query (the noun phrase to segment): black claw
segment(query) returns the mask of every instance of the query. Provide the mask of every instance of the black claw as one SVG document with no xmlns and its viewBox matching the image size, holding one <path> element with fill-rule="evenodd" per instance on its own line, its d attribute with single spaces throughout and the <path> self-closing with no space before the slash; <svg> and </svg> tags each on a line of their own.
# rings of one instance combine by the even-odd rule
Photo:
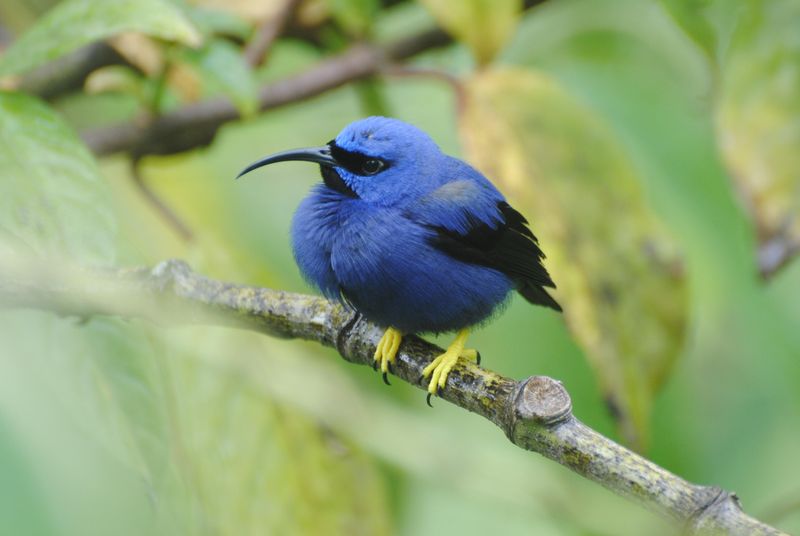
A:
<svg viewBox="0 0 800 536">
<path fill-rule="evenodd" d="M 394 374 L 393 366 L 391 362 L 390 361 L 387 365 L 388 371 L 393 374 Z"/>
<path fill-rule="evenodd" d="M 476 352 L 476 364 L 479 365 L 481 364 L 481 356 L 480 352 Z"/>
<path fill-rule="evenodd" d="M 383 372 L 382 375 L 383 380 L 386 385 L 391 386 L 391 385 L 388 379 L 387 372 Z"/>
<path fill-rule="evenodd" d="M 429 392 L 426 397 L 426 402 L 429 407 L 433 408 L 431 401 L 432 393 Z"/>
<path fill-rule="evenodd" d="M 377 371 L 378 369 L 378 361 L 376 360 L 373 361 L 373 365 L 372 367 L 374 371 Z"/>
</svg>

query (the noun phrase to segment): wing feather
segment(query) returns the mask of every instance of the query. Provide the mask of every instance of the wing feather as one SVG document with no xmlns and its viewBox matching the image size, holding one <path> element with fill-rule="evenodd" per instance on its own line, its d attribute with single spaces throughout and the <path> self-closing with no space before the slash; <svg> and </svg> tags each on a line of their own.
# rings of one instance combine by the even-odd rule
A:
<svg viewBox="0 0 800 536">
<path fill-rule="evenodd" d="M 555 288 L 555 284 L 542 263 L 545 257 L 525 217 L 508 204 L 494 189 L 481 191 L 481 185 L 470 181 L 454 181 L 443 186 L 424 197 L 406 212 L 405 216 L 422 223 L 433 231 L 430 241 L 434 247 L 459 260 L 492 268 L 504 273 L 514 281 L 520 294 L 529 302 L 561 311 L 561 307 L 548 293 L 546 288 Z"/>
</svg>

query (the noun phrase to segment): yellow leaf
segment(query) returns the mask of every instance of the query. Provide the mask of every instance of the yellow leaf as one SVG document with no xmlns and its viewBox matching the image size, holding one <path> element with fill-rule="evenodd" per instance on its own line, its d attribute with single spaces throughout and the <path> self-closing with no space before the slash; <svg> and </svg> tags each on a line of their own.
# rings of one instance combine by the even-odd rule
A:
<svg viewBox="0 0 800 536">
<path fill-rule="evenodd" d="M 274 17 L 281 11 L 288 0 L 193 0 L 191 3 L 197 6 L 210 9 L 230 12 L 249 20 L 258 21 L 266 20 Z"/>
<path fill-rule="evenodd" d="M 735 43 L 726 66 L 716 116 L 716 122 L 722 153 L 743 202 L 755 224 L 759 242 L 783 241 L 790 247 L 800 247 L 800 130 L 800 41 L 797 37 L 797 22 L 800 18 L 800 3 L 776 2 L 754 4 L 742 18 L 753 25 L 740 33 L 740 39 Z"/>
<path fill-rule="evenodd" d="M 109 39 L 109 44 L 127 61 L 139 69 L 148 76 L 157 76 L 163 67 L 164 61 L 163 54 L 160 45 L 154 40 L 145 34 L 134 32 L 124 32 Z"/>
<path fill-rule="evenodd" d="M 606 125 L 589 110 L 581 106 L 554 81 L 541 73 L 520 69 L 507 69 L 482 72 L 466 82 L 467 103 L 461 118 L 460 129 L 468 157 L 498 185 L 530 220 L 547 256 L 546 264 L 558 287 L 557 298 L 564 307 L 566 321 L 590 361 L 628 444 L 644 450 L 650 433 L 648 423 L 654 395 L 663 382 L 681 348 L 684 334 L 687 302 L 686 286 L 680 275 L 680 261 L 673 242 L 649 209 L 631 164 Z"/>
<path fill-rule="evenodd" d="M 135 95 L 142 98 L 142 93 L 143 79 L 137 72 L 127 66 L 117 65 L 108 65 L 97 69 L 88 76 L 84 84 L 85 91 L 89 94 L 96 94 L 108 92 L 123 92 Z"/>
<path fill-rule="evenodd" d="M 518 0 L 422 0 L 422 4 L 429 10 L 444 29 L 469 47 L 479 65 L 484 65 L 490 62 L 512 35 L 521 12 L 522 2 Z"/>
</svg>

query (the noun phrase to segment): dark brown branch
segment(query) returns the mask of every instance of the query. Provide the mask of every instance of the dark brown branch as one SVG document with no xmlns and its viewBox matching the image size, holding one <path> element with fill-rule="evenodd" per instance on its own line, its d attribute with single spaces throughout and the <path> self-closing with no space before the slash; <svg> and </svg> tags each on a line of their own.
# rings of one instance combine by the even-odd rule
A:
<svg viewBox="0 0 800 536">
<path fill-rule="evenodd" d="M 145 124 L 123 123 L 83 132 L 83 139 L 96 155 L 106 155 L 120 152 L 129 152 L 135 158 L 147 155 L 168 155 L 207 145 L 212 142 L 217 131 L 224 124 L 239 118 L 239 114 L 235 107 L 227 98 L 218 98 L 187 106 L 169 114 L 164 115 Z M 264 111 L 306 100 L 349 83 L 378 74 L 383 67 L 401 62 L 420 53 L 452 43 L 452 38 L 441 29 L 432 28 L 380 47 L 375 45 L 359 44 L 338 55 L 323 61 L 305 72 L 264 86 L 259 92 L 259 111 Z M 528 9 L 541 4 L 544 0 L 526 0 L 523 8 Z"/>
<path fill-rule="evenodd" d="M 84 140 L 97 155 L 105 155 L 124 151 L 129 152 L 136 158 L 147 155 L 162 155 L 171 154 L 206 145 L 212 141 L 218 129 L 224 124 L 239 118 L 239 113 L 228 99 L 216 98 L 187 106 L 154 119 L 148 124 L 123 123 L 88 131 L 83 134 Z M 341 54 L 322 61 L 310 69 L 297 75 L 264 86 L 259 92 L 259 109 L 263 111 L 306 100 L 327 91 L 376 74 L 382 66 L 390 62 L 401 61 L 427 50 L 450 43 L 450 38 L 439 29 L 432 29 L 383 47 L 379 47 L 362 44 L 356 45 Z"/>
<path fill-rule="evenodd" d="M 347 361 L 371 366 L 375 347 L 383 331 L 353 311 L 320 298 L 217 281 L 196 274 L 182 261 L 167 261 L 150 270 L 138 269 L 88 273 L 59 265 L 57 273 L 50 265 L 32 265 L 0 257 L 0 305 L 7 307 L 31 307 L 84 316 L 103 314 L 141 317 L 166 325 L 197 323 L 224 325 L 259 331 L 274 336 L 315 341 L 337 349 Z M 679 524 L 687 534 L 778 535 L 783 533 L 744 514 L 735 495 L 719 488 L 692 484 L 592 430 L 573 416 L 570 396 L 560 382 L 540 375 L 518 382 L 480 367 L 470 361 L 461 361 L 452 371 L 440 396 L 452 403 L 488 419 L 502 429 L 511 442 L 525 449 L 534 451 L 623 496 L 633 500 Z M 425 366 L 443 350 L 419 338 L 408 335 L 402 345 L 392 374 L 424 390 L 419 381 Z"/>
<path fill-rule="evenodd" d="M 104 42 L 96 42 L 81 48 L 62 57 L 55 61 L 46 64 L 26 74 L 20 82 L 19 88 L 48 100 L 52 100 L 69 93 L 82 89 L 86 79 L 92 72 L 101 67 L 112 65 L 130 65 L 116 50 Z"/>
<path fill-rule="evenodd" d="M 252 67 L 256 67 L 262 65 L 265 61 L 273 43 L 289 22 L 300 2 L 299 0 L 285 0 L 284 4 L 275 15 L 262 23 L 252 40 L 248 44 L 244 52 L 245 61 Z"/>
</svg>

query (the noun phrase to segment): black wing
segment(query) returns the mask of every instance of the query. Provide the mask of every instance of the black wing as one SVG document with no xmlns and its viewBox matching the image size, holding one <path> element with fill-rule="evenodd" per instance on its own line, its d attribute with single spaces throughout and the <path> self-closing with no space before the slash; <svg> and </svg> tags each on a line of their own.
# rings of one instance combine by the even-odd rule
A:
<svg viewBox="0 0 800 536">
<path fill-rule="evenodd" d="M 545 257 L 525 218 L 505 201 L 496 204 L 505 221 L 495 228 L 483 223 L 474 224 L 466 235 L 440 226 L 430 226 L 436 233 L 432 241 L 434 247 L 461 261 L 482 265 L 493 268 L 507 275 L 516 283 L 518 292 L 530 303 L 546 306 L 558 311 L 562 311 L 561 307 L 548 293 L 545 288 L 556 288 L 542 261 Z"/>
</svg>

